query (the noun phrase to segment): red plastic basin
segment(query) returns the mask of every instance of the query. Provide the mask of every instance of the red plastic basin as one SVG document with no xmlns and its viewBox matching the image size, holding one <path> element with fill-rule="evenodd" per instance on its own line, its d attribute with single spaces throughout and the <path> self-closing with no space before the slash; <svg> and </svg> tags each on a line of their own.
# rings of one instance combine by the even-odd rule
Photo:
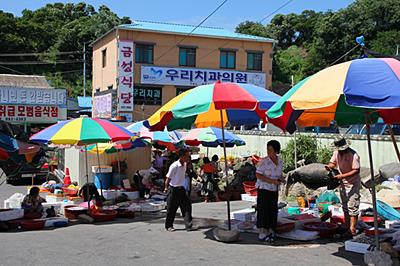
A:
<svg viewBox="0 0 400 266">
<path fill-rule="evenodd" d="M 243 183 L 243 187 L 246 194 L 248 194 L 252 196 L 257 196 L 256 182 L 254 181 L 246 181 L 244 182 Z"/>
<path fill-rule="evenodd" d="M 100 210 L 98 211 L 93 212 L 89 215 L 97 222 L 102 222 L 111 221 L 115 219 L 118 213 L 116 210 Z"/>
<path fill-rule="evenodd" d="M 43 229 L 45 224 L 45 220 L 41 219 L 34 219 L 32 220 L 25 220 L 21 222 L 21 225 L 22 229 L 27 230 L 41 230 Z"/>
<path fill-rule="evenodd" d="M 307 222 L 309 223 L 305 223 L 303 226 L 306 231 L 315 231 L 319 232 L 319 236 L 322 238 L 332 238 L 336 232 L 338 225 L 333 223 L 325 222 Z"/>
</svg>

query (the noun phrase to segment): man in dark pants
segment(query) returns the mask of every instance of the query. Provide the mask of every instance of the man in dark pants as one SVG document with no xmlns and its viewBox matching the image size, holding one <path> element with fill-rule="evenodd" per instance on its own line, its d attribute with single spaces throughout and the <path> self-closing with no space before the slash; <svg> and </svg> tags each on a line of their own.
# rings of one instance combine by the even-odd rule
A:
<svg viewBox="0 0 400 266">
<path fill-rule="evenodd" d="M 167 215 L 165 225 L 166 230 L 171 232 L 175 231 L 173 224 L 178 207 L 180 207 L 182 212 L 184 215 L 185 226 L 186 230 L 191 231 L 192 229 L 192 222 L 191 203 L 189 198 L 184 187 L 185 177 L 186 173 L 187 165 L 190 159 L 190 155 L 188 150 L 183 149 L 179 151 L 179 159 L 173 163 L 172 163 L 166 176 L 165 187 L 165 192 L 169 191 L 168 192 L 167 203 Z"/>
</svg>

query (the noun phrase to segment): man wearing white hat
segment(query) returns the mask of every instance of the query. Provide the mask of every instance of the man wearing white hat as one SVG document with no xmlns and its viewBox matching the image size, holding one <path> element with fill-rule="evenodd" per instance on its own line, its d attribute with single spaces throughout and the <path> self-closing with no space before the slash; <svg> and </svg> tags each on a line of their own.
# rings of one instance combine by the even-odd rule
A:
<svg viewBox="0 0 400 266">
<path fill-rule="evenodd" d="M 342 205 L 345 217 L 346 225 L 352 235 L 356 235 L 356 231 L 357 219 L 359 214 L 360 196 L 361 181 L 360 172 L 360 157 L 354 150 L 350 148 L 350 142 L 341 136 L 333 142 L 332 146 L 335 150 L 329 164 L 328 163 L 327 169 L 337 169 L 340 173 L 334 177 L 341 181 L 340 190 Z"/>
</svg>

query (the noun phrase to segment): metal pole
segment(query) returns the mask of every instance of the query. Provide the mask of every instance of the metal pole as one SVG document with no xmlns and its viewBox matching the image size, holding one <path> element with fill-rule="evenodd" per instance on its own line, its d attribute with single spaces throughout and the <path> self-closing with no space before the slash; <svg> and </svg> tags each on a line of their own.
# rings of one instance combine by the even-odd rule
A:
<svg viewBox="0 0 400 266">
<path fill-rule="evenodd" d="M 396 139 L 394 135 L 393 129 L 391 124 L 387 124 L 391 138 L 392 141 L 394 146 L 397 157 L 400 163 L 400 153 L 399 149 L 397 145 Z"/>
<path fill-rule="evenodd" d="M 86 97 L 86 43 L 84 43 L 83 48 L 83 96 Z"/>
<path fill-rule="evenodd" d="M 209 147 L 207 147 L 207 157 L 209 157 Z"/>
<path fill-rule="evenodd" d="M 97 156 L 98 162 L 98 169 L 100 177 L 99 178 L 100 185 L 101 195 L 103 198 L 103 190 L 102 192 L 103 188 L 102 183 L 101 171 L 101 167 L 99 154 L 98 143 L 96 143 Z"/>
<path fill-rule="evenodd" d="M 222 132 L 222 136 L 223 146 L 225 166 L 225 172 L 227 180 L 227 188 L 228 186 L 228 181 L 229 183 L 228 174 L 228 164 L 226 151 L 225 134 L 224 129 L 223 112 L 221 109 L 220 112 L 221 124 Z M 228 229 L 231 230 L 231 226 L 230 211 L 230 198 L 228 195 L 227 204 L 228 223 Z"/>
<path fill-rule="evenodd" d="M 296 170 L 297 167 L 297 145 L 296 134 L 296 130 L 294 133 L 294 166 Z"/>
<path fill-rule="evenodd" d="M 370 131 L 370 126 L 369 115 L 367 112 L 366 117 L 366 121 L 367 137 L 368 147 L 369 159 L 371 175 L 372 185 L 371 191 L 372 195 L 373 206 L 374 224 L 374 230 L 376 250 L 380 249 L 379 245 L 378 228 L 378 220 L 376 200 L 376 194 L 375 181 L 374 172 L 373 161 L 371 144 Z"/>
<path fill-rule="evenodd" d="M 119 157 L 120 150 L 118 150 L 117 153 L 118 167 L 119 177 L 118 175 L 119 183 L 117 184 L 121 185 L 121 174 L 120 159 L 120 155 Z"/>
<path fill-rule="evenodd" d="M 88 158 L 87 151 L 87 147 L 85 144 L 85 155 L 86 171 L 86 182 L 87 180 L 86 184 L 88 185 L 89 183 L 88 172 L 89 174 L 88 165 Z M 89 198 L 90 196 L 89 191 L 89 187 L 87 187 L 87 192 L 86 190 L 88 205 L 88 211 L 90 214 L 90 203 Z"/>
</svg>

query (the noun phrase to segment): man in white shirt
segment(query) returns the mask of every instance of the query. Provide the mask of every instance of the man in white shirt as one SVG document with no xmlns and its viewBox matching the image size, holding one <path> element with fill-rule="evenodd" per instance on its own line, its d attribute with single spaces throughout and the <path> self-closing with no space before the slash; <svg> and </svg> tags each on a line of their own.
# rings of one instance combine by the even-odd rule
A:
<svg viewBox="0 0 400 266">
<path fill-rule="evenodd" d="M 166 176 L 165 187 L 165 192 L 169 191 L 168 192 L 167 203 L 167 215 L 165 225 L 166 230 L 171 232 L 175 231 L 173 224 L 178 207 L 180 207 L 182 212 L 184 215 L 185 226 L 186 230 L 191 231 L 192 229 L 192 224 L 191 203 L 189 198 L 184 187 L 187 165 L 190 159 L 190 154 L 188 150 L 182 149 L 179 152 L 179 159 L 173 163 L 172 163 Z"/>
</svg>

